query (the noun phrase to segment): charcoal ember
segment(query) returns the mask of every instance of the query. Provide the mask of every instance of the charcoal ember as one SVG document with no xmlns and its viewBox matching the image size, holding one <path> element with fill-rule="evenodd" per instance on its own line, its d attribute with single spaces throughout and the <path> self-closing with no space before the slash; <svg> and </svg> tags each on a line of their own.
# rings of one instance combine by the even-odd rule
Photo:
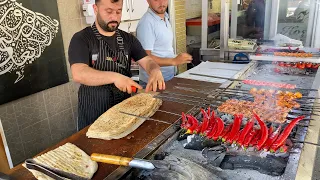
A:
<svg viewBox="0 0 320 180">
<path fill-rule="evenodd" d="M 283 174 L 285 170 L 287 164 L 286 160 L 280 157 L 271 156 L 271 155 L 264 158 L 259 157 L 261 156 L 255 155 L 234 155 L 226 154 L 221 164 L 220 163 L 220 168 L 225 169 L 232 169 L 230 170 L 239 169 L 250 169 L 259 171 L 260 173 L 267 174 L 273 176 L 279 176 Z"/>
<path fill-rule="evenodd" d="M 224 158 L 226 154 L 227 148 L 225 145 L 221 145 L 211 148 L 204 148 L 202 151 L 202 156 L 206 158 L 209 163 L 214 166 L 219 167 Z"/>
<path fill-rule="evenodd" d="M 187 137 L 187 143 L 184 144 L 184 148 L 187 149 L 197 150 L 200 151 L 204 149 L 206 147 L 212 147 L 220 145 L 222 143 L 214 141 L 203 136 L 201 136 L 197 134 L 194 134 Z"/>
</svg>

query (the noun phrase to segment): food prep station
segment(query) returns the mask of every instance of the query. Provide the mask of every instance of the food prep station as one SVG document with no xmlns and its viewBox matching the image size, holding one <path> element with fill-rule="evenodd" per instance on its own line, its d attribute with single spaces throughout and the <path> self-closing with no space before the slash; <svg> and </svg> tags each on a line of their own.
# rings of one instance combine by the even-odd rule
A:
<svg viewBox="0 0 320 180">
<path fill-rule="evenodd" d="M 307 69 L 291 72 L 292 67 L 284 67 L 271 61 L 253 61 L 248 64 L 234 64 L 210 62 L 205 62 L 173 79 L 167 83 L 167 89 L 155 97 L 163 99 L 163 104 L 152 118 L 172 123 L 172 125 L 159 122 L 149 121 L 144 122 L 139 128 L 125 138 L 108 141 L 96 139 L 88 139 L 85 134 L 88 127 L 39 154 L 42 154 L 68 142 L 75 144 L 89 155 L 93 153 L 97 153 L 145 159 L 179 158 L 189 163 L 192 168 L 196 162 L 199 172 L 203 170 L 204 177 L 220 179 L 255 179 L 259 177 L 266 179 L 293 179 L 299 176 L 311 176 L 312 168 L 317 146 L 311 143 L 317 143 L 319 132 L 320 122 L 317 115 L 319 81 L 320 76 L 317 69 Z M 291 120 L 300 115 L 304 115 L 306 120 L 300 121 L 289 136 L 295 140 L 287 153 L 279 153 L 279 157 L 284 161 L 278 166 L 284 169 L 272 174 L 273 168 L 262 166 L 262 171 L 258 169 L 253 170 L 254 163 L 241 166 L 241 162 L 248 161 L 263 164 L 268 153 L 257 152 L 253 148 L 249 148 L 245 151 L 240 148 L 228 147 L 231 151 L 243 158 L 233 164 L 231 168 L 229 162 L 211 162 L 215 152 L 214 147 L 218 144 L 205 146 L 193 145 L 189 148 L 183 147 L 187 143 L 192 144 L 197 139 L 190 139 L 176 140 L 181 134 L 181 112 L 201 118 L 200 108 L 209 108 L 216 110 L 224 102 L 229 99 L 234 99 L 252 101 L 253 97 L 249 93 L 250 88 L 265 89 L 272 89 L 296 92 L 301 92 L 303 96 L 299 101 L 301 107 L 288 113 L 287 119 Z M 99 163 L 99 167 L 92 179 L 121 179 L 136 178 L 148 179 L 153 175 L 133 168 Z M 244 79 L 296 85 L 295 89 L 287 89 L 264 86 L 245 83 Z M 29 171 L 19 165 L 13 169 L 10 176 L 16 179 L 35 179 Z M 195 175 L 190 174 L 185 176 L 192 179 Z M 258 159 L 244 159 L 252 156 Z M 170 179 L 170 175 L 163 177 L 164 172 L 161 177 Z M 226 153 L 224 157 L 228 157 L 231 155 Z M 191 167 L 184 167 L 186 171 Z"/>
<path fill-rule="evenodd" d="M 320 131 L 319 104 L 320 73 L 318 67 L 320 60 L 319 49 L 313 48 L 294 48 L 269 46 L 257 47 L 251 50 L 241 49 L 231 49 L 228 45 L 229 20 L 229 5 L 230 1 L 221 1 L 221 16 L 219 49 L 208 47 L 208 16 L 208 0 L 202 0 L 202 40 L 200 52 L 201 60 L 218 59 L 226 61 L 235 53 L 246 52 L 251 61 L 247 64 L 241 64 L 206 61 L 187 71 L 178 75 L 166 84 L 166 90 L 155 96 L 163 100 L 162 107 L 150 118 L 168 122 L 164 123 L 149 120 L 145 121 L 140 127 L 126 137 L 116 140 L 110 140 L 90 139 L 86 137 L 87 127 L 39 154 L 45 153 L 69 142 L 77 146 L 89 155 L 93 153 L 97 153 L 152 160 L 156 159 L 170 161 L 180 166 L 180 179 L 305 179 L 312 179 L 312 172 L 314 168 Z M 232 145 L 221 145 L 221 141 L 215 142 L 203 143 L 205 138 L 198 135 L 183 136 L 185 130 L 181 127 L 182 117 L 182 112 L 193 116 L 200 120 L 204 119 L 200 110 L 210 107 L 226 124 L 233 123 L 234 117 L 216 110 L 223 104 L 232 99 L 240 101 L 254 101 L 254 95 L 250 92 L 252 88 L 268 90 L 273 89 L 275 94 L 279 90 L 284 93 L 288 91 L 301 93 L 303 97 L 297 100 L 300 106 L 289 111 L 284 122 L 267 122 L 267 126 L 273 125 L 275 129 L 281 125 L 283 130 L 289 124 L 291 120 L 301 115 L 306 116 L 292 130 L 288 138 L 290 146 L 285 152 L 268 153 L 263 150 L 257 151 L 252 147 L 243 148 Z M 122 166 L 99 163 L 98 171 L 94 174 L 93 179 L 171 179 L 176 176 L 173 172 L 163 171 L 148 171 Z M 32 180 L 36 178 L 26 169 L 20 165 L 12 169 L 9 175 L 14 179 Z M 231 19 L 231 38 L 236 39 L 236 34 L 235 19 Z M 271 24 L 269 35 L 275 35 L 276 31 L 275 27 Z M 272 7 L 278 1 L 271 1 L 268 7 Z M 278 19 L 273 17 L 278 15 L 272 14 L 270 22 Z M 299 56 L 293 56 L 295 53 L 307 53 Z M 307 35 L 311 37 L 312 32 L 308 29 Z M 237 12 L 232 5 L 232 14 Z M 247 123 L 248 119 L 243 122 L 243 126 Z M 275 158 L 266 160 L 270 156 Z M 260 127 L 256 122 L 255 126 Z M 286 86 L 280 87 L 281 84 Z"/>
</svg>

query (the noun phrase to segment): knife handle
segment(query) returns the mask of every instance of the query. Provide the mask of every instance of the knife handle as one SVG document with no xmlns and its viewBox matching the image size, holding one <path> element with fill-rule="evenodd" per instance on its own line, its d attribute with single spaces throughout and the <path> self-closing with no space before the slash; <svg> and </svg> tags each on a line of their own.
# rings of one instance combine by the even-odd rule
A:
<svg viewBox="0 0 320 180">
<path fill-rule="evenodd" d="M 100 162 L 110 164 L 126 166 L 129 166 L 129 163 L 134 159 L 120 156 L 110 155 L 94 153 L 91 156 L 91 160 L 98 162 Z"/>
<path fill-rule="evenodd" d="M 133 93 L 137 93 L 137 88 L 135 86 L 131 86 L 132 91 Z"/>
</svg>

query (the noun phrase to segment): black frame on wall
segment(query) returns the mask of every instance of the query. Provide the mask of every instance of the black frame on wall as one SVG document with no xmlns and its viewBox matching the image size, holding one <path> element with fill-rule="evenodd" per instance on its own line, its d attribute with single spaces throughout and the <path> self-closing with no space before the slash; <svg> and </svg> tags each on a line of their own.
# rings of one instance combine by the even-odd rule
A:
<svg viewBox="0 0 320 180">
<path fill-rule="evenodd" d="M 57 0 L 4 0 L 5 3 L 0 5 L 0 17 L 6 17 L 0 20 L 0 105 L 24 97 L 68 82 L 69 80 L 61 30 L 59 13 L 58 12 Z"/>
</svg>

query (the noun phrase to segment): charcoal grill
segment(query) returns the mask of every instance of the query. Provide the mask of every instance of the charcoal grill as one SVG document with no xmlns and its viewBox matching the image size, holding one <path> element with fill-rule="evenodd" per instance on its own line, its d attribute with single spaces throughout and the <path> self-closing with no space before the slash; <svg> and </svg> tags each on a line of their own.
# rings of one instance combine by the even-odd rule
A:
<svg viewBox="0 0 320 180">
<path fill-rule="evenodd" d="M 303 94 L 303 98 L 299 100 L 301 107 L 290 111 L 287 119 L 289 120 L 301 115 L 306 116 L 305 120 L 300 122 L 296 127 L 290 137 L 294 140 L 294 145 L 288 157 L 286 157 L 286 166 L 283 174 L 279 176 L 273 176 L 253 170 L 245 169 L 240 169 L 230 170 L 226 169 L 222 170 L 213 166 L 208 163 L 208 159 L 204 158 L 200 151 L 190 150 L 183 148 L 182 144 L 177 141 L 177 137 L 179 136 L 179 131 L 175 133 L 172 137 L 168 138 L 165 143 L 158 147 L 158 149 L 147 157 L 151 159 L 159 159 L 159 157 L 165 157 L 165 155 L 172 154 L 191 160 L 210 170 L 221 178 L 234 179 L 252 178 L 255 179 L 259 178 L 274 179 L 294 179 L 296 176 L 299 162 L 307 131 L 311 121 L 317 121 L 319 120 L 310 118 L 318 114 L 320 106 L 318 103 L 318 92 L 315 90 L 320 87 L 317 83 L 317 79 L 320 79 L 319 73 L 299 74 L 275 74 L 270 72 L 270 69 L 275 65 L 271 63 L 259 62 L 253 62 L 253 69 L 249 69 L 241 78 L 244 78 L 260 80 L 265 80 L 264 77 L 267 77 L 270 81 L 296 84 L 299 90 Z M 199 108 L 205 108 L 209 106 L 215 109 L 228 99 L 235 98 L 242 100 L 251 100 L 254 98 L 247 91 L 254 86 L 241 83 L 241 81 L 234 81 L 226 88 L 219 88 L 212 91 L 209 86 L 200 88 L 201 85 L 196 85 L 184 83 L 177 83 L 173 89 L 178 89 L 180 92 L 176 92 L 171 89 L 160 94 L 157 97 L 165 100 L 187 104 L 195 106 L 189 113 L 196 116 L 200 116 Z M 134 179 L 143 172 L 135 170 L 128 174 L 122 176 L 122 179 Z M 200 96 L 181 93 L 184 91 L 203 94 Z M 171 129 L 176 128 L 176 125 L 172 125 Z M 302 80 L 298 78 L 303 76 Z M 259 87 L 263 88 L 267 89 L 267 87 Z M 279 89 L 284 91 L 287 89 Z"/>
</svg>

